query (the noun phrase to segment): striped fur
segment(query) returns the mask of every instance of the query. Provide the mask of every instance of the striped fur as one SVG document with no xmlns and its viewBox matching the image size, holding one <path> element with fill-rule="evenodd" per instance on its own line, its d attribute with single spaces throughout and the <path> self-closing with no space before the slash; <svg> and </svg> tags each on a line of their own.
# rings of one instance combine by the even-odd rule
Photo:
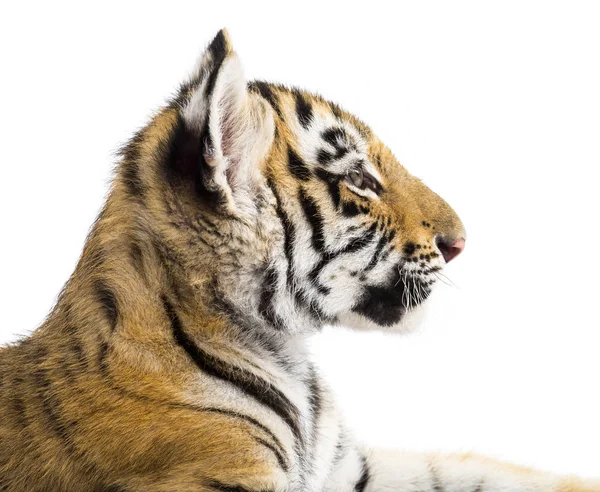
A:
<svg viewBox="0 0 600 492">
<path fill-rule="evenodd" d="M 221 31 L 206 50 L 189 80 L 184 83 L 175 97 L 126 145 L 107 202 L 89 236 L 80 261 L 46 321 L 32 336 L 0 352 L 0 491 L 227 491 L 231 492 L 334 491 L 599 491 L 600 487 L 533 472 L 475 457 L 393 455 L 360 449 L 342 423 L 325 384 L 306 356 L 306 338 L 327 323 L 391 330 L 403 329 L 428 295 L 444 263 L 439 246 L 465 236 L 463 225 L 449 206 L 404 169 L 365 124 L 333 104 L 304 91 L 262 82 L 246 83 L 226 32 Z"/>
</svg>

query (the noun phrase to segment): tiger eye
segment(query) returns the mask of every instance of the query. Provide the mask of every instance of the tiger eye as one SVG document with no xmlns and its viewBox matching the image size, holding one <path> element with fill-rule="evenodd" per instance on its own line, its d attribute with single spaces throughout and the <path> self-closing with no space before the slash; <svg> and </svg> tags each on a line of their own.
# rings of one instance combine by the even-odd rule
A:
<svg viewBox="0 0 600 492">
<path fill-rule="evenodd" d="M 363 169 L 356 169 L 351 171 L 350 171 L 347 176 L 351 184 L 360 189 L 364 188 L 364 174 L 362 170 Z"/>
</svg>

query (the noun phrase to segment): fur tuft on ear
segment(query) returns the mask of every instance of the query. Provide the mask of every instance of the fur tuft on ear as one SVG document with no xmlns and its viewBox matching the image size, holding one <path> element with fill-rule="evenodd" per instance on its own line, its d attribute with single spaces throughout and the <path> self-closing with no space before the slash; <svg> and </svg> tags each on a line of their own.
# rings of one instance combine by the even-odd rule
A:
<svg viewBox="0 0 600 492">
<path fill-rule="evenodd" d="M 183 143 L 180 137 L 175 145 L 186 145 L 186 159 L 192 159 L 200 168 L 196 173 L 201 177 L 203 188 L 220 196 L 219 203 L 227 208 L 228 212 L 243 215 L 252 214 L 255 210 L 254 199 L 257 187 L 260 183 L 259 163 L 266 153 L 272 142 L 274 127 L 272 114 L 264 101 L 248 93 L 240 61 L 233 49 L 227 32 L 223 29 L 216 36 L 202 56 L 189 81 L 183 85 L 177 100 L 179 106 L 185 138 Z M 195 149 L 200 155 L 189 155 L 189 149 Z M 190 139 L 199 145 L 190 144 Z"/>
</svg>

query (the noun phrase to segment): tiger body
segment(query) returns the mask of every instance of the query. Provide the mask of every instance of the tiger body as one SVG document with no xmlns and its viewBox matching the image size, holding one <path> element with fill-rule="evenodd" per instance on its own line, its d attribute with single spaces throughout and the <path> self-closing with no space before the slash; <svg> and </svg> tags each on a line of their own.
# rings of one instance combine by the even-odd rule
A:
<svg viewBox="0 0 600 492">
<path fill-rule="evenodd" d="M 449 206 L 404 169 L 364 123 L 316 95 L 263 82 L 246 83 L 226 32 L 219 33 L 180 92 L 126 145 L 105 207 L 91 231 L 79 263 L 45 323 L 28 338 L 0 352 L 0 491 L 272 491 L 479 491 L 600 491 L 600 486 L 507 465 L 475 456 L 418 455 L 367 450 L 356 444 L 339 415 L 329 391 L 307 356 L 306 340 L 326 323 L 366 328 L 402 329 L 425 299 L 457 240 L 465 239 L 463 225 Z"/>
</svg>

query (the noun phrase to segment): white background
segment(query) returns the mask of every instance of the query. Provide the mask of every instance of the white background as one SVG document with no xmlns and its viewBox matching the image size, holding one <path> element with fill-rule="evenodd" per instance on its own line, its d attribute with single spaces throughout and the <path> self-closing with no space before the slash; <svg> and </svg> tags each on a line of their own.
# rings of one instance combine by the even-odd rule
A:
<svg viewBox="0 0 600 492">
<path fill-rule="evenodd" d="M 420 334 L 403 337 L 328 331 L 315 342 L 315 353 L 359 437 L 374 444 L 412 449 L 470 450 L 559 472 L 600 475 L 600 335 L 598 278 L 600 129 L 600 4 L 592 2 L 360 2 L 238 2 L 213 2 L 114 3 L 75 4 L 4 2 L 0 10 L 0 160 L 1 285 L 0 342 L 11 342 L 39 325 L 75 264 L 87 232 L 103 201 L 117 149 L 175 89 L 205 45 L 221 26 L 228 27 L 249 77 L 289 83 L 320 92 L 365 119 L 394 151 L 401 162 L 453 205 L 468 228 L 467 249 L 445 272 L 457 287 L 441 285 L 431 301 L 429 316 Z"/>
</svg>

